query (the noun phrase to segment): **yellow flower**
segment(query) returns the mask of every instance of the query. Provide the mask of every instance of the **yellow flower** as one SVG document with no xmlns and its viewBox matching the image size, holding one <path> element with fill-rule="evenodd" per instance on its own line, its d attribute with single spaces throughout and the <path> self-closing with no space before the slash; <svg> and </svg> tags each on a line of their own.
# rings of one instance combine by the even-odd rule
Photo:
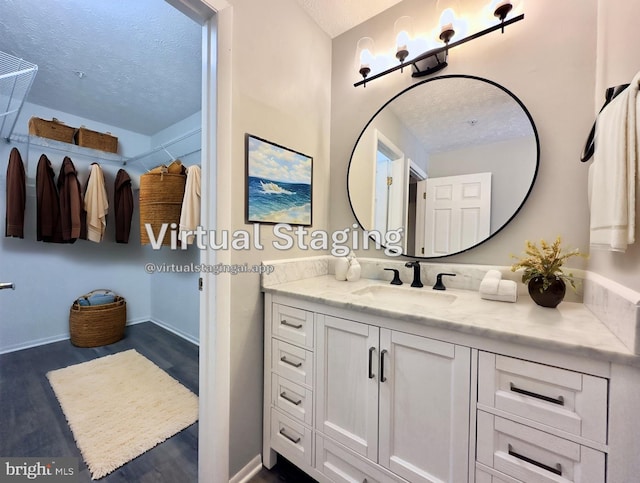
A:
<svg viewBox="0 0 640 483">
<path fill-rule="evenodd" d="M 575 249 L 564 253 L 561 248 L 561 238 L 559 235 L 554 242 L 550 244 L 544 240 L 540 240 L 540 247 L 530 241 L 526 241 L 525 248 L 525 257 L 519 257 L 512 255 L 510 256 L 518 261 L 511 266 L 511 271 L 515 272 L 520 269 L 525 269 L 522 278 L 522 282 L 526 284 L 533 278 L 542 276 L 545 290 L 550 282 L 549 278 L 557 277 L 569 283 L 575 289 L 575 284 L 572 273 L 565 274 L 561 267 L 568 258 L 575 256 L 586 256 Z"/>
</svg>

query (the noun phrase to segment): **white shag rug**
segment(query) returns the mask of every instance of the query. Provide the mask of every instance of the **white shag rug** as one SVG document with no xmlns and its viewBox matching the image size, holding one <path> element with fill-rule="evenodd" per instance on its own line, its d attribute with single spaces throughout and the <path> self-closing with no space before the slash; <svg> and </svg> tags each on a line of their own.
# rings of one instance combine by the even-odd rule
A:
<svg viewBox="0 0 640 483">
<path fill-rule="evenodd" d="M 73 433 L 74 437 L 94 480 L 101 478 L 197 421 L 198 417 L 198 397 L 156 365 L 134 350 L 129 350 L 47 373 L 48 378 Z"/>
</svg>

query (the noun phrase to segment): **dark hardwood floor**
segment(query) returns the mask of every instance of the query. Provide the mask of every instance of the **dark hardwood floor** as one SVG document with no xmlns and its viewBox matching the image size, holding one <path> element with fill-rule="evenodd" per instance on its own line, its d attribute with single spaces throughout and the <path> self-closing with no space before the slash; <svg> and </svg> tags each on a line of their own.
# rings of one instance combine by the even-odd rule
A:
<svg viewBox="0 0 640 483">
<path fill-rule="evenodd" d="M 270 471 L 263 467 L 261 471 L 250 480 L 249 483 L 280 483 L 284 482 L 289 483 L 317 483 L 315 479 L 312 478 L 285 459 L 279 456 L 276 464 Z"/>
<path fill-rule="evenodd" d="M 0 457 L 74 457 L 78 459 L 79 482 L 91 482 L 90 474 L 76 445 L 63 413 L 46 377 L 48 371 L 79 363 L 133 348 L 198 395 L 198 347 L 191 343 L 149 322 L 127 327 L 125 338 L 117 343 L 97 348 L 76 348 L 68 340 L 0 355 Z M 106 483 L 126 482 L 147 483 L 197 483 L 198 426 L 197 422 L 98 481 Z"/>
</svg>

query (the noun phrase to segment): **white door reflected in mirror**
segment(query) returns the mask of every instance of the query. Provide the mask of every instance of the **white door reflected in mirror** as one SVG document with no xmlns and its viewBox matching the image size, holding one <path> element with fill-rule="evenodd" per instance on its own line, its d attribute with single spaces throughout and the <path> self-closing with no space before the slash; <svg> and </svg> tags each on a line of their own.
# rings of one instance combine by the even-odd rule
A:
<svg viewBox="0 0 640 483">
<path fill-rule="evenodd" d="M 490 235 L 491 215 L 491 173 L 477 173 L 467 175 L 433 178 L 418 182 L 418 193 L 423 193 L 418 198 L 418 203 L 423 205 L 418 211 L 425 214 L 423 229 L 416 232 L 416 246 L 421 255 L 428 257 L 438 257 L 461 251 L 465 247 L 473 246 Z"/>
</svg>

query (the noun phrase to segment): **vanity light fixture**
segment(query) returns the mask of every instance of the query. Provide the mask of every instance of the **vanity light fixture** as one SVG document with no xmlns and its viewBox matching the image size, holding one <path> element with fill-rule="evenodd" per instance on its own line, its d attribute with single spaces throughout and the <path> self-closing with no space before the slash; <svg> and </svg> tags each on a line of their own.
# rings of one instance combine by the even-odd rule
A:
<svg viewBox="0 0 640 483">
<path fill-rule="evenodd" d="M 368 75 L 371 71 L 371 66 L 375 59 L 373 54 L 374 50 L 374 42 L 372 38 L 368 37 L 364 37 L 358 41 L 356 52 L 355 62 L 360 75 L 363 77 L 363 83 L 366 88 L 366 80 Z"/>
<path fill-rule="evenodd" d="M 412 33 L 411 17 L 407 16 L 402 16 L 394 23 L 394 31 L 396 42 L 396 57 L 399 61 L 401 65 L 401 73 L 404 61 L 409 54 L 408 46 Z"/>
<path fill-rule="evenodd" d="M 508 15 L 513 11 L 513 0 L 492 0 L 493 12 L 499 23 L 455 41 L 451 42 L 457 33 L 455 13 L 452 9 L 446 9 L 440 17 L 440 31 L 439 38 L 445 46 L 434 48 L 413 57 L 408 47 L 410 38 L 411 17 L 402 17 L 394 24 L 394 31 L 396 38 L 396 57 L 400 64 L 370 76 L 375 59 L 373 47 L 373 40 L 369 37 L 362 38 L 358 43 L 356 55 L 357 69 L 363 79 L 353 85 L 357 87 L 361 85 L 366 87 L 366 83 L 398 70 L 402 72 L 405 66 L 409 65 L 413 67 L 412 77 L 421 77 L 433 74 L 447 67 L 448 54 L 449 50 L 469 41 L 476 39 L 499 29 L 503 34 L 505 27 L 525 18 L 523 13 L 507 20 Z"/>
</svg>

